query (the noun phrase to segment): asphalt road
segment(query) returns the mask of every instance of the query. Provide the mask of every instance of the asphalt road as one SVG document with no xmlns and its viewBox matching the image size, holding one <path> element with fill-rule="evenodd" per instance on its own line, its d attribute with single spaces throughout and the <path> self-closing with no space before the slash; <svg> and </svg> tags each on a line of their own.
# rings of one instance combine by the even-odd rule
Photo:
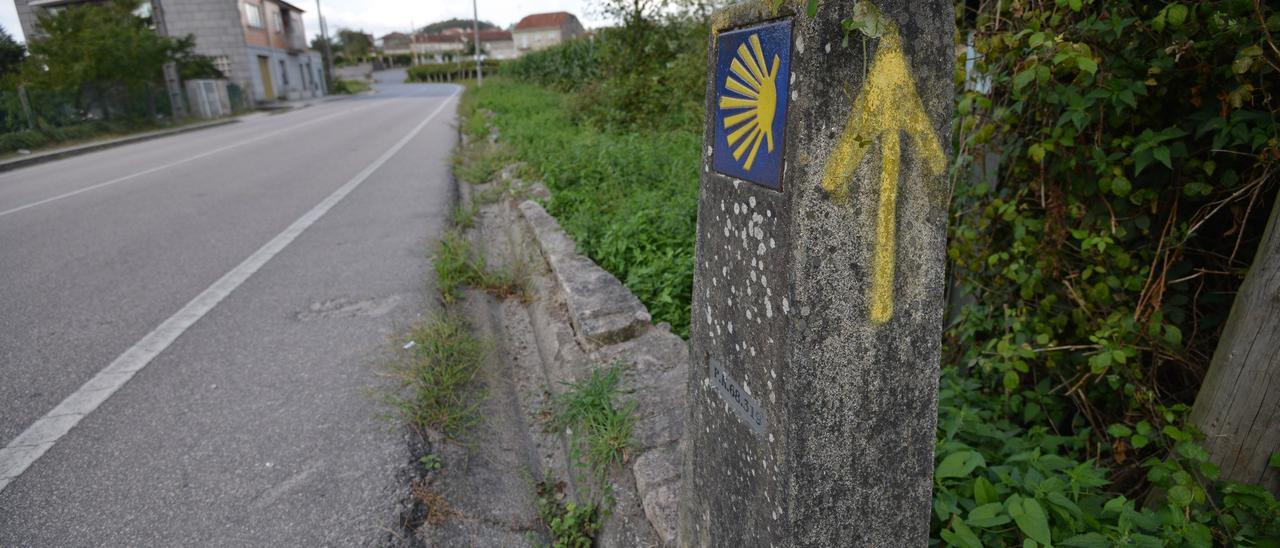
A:
<svg viewBox="0 0 1280 548">
<path fill-rule="evenodd" d="M 377 366 L 394 348 L 390 340 L 429 307 L 432 283 L 425 255 L 446 222 L 453 199 L 447 163 L 454 140 L 455 86 L 402 84 L 393 73 L 382 77 L 376 94 L 325 102 L 277 115 L 254 115 L 240 123 L 134 144 L 0 174 L 0 449 L 0 546 L 223 546 L 364 545 L 382 542 L 395 518 L 397 471 L 409 459 L 401 434 L 376 398 Z M 30 460 L 34 446 L 46 450 L 14 477 L 14 467 Z"/>
</svg>

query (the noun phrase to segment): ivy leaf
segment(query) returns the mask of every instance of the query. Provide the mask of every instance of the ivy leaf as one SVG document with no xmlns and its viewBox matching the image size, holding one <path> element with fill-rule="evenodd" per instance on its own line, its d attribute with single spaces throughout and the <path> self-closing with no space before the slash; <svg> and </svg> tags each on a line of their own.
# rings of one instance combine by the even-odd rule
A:
<svg viewBox="0 0 1280 548">
<path fill-rule="evenodd" d="M 1171 162 L 1170 152 L 1167 147 L 1162 146 L 1160 147 L 1156 147 L 1152 152 L 1154 158 L 1171 170 L 1173 166 Z"/>
</svg>

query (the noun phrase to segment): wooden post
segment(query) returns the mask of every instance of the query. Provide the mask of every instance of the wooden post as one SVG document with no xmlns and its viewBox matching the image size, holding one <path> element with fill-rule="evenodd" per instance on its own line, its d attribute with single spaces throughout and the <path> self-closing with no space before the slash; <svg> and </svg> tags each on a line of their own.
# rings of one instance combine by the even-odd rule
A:
<svg viewBox="0 0 1280 548">
<path fill-rule="evenodd" d="M 1191 419 L 1206 435 L 1205 444 L 1211 455 L 1211 461 L 1220 467 L 1223 479 L 1259 485 L 1280 497 L 1280 474 L 1268 465 L 1269 457 L 1280 450 L 1280 220 L 1280 195 L 1278 195 L 1252 265 L 1234 300 L 1232 309 L 1193 407 Z"/>
<path fill-rule="evenodd" d="M 942 323 L 948 201 L 946 152 L 953 108 L 954 36 L 953 3 L 948 0 L 888 0 L 822 3 L 816 17 L 806 17 L 804 1 L 789 0 L 774 12 L 772 2 L 746 2 L 715 12 L 712 23 L 695 269 L 690 375 L 679 522 L 681 545 L 695 546 L 926 546 L 928 539 Z M 855 17 L 855 3 L 869 32 L 853 31 L 845 47 L 842 21 Z"/>
</svg>

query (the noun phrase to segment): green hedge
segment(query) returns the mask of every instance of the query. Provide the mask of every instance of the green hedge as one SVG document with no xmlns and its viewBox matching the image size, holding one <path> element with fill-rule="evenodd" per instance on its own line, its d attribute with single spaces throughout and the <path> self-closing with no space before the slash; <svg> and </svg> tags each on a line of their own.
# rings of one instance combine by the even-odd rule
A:
<svg viewBox="0 0 1280 548">
<path fill-rule="evenodd" d="M 450 82 L 459 80 L 475 78 L 476 68 L 474 60 L 468 60 L 457 63 L 448 63 L 417 65 L 409 68 L 407 72 L 407 82 Z M 502 71 L 505 63 L 495 60 L 484 60 L 482 66 L 485 76 L 496 75 Z"/>
</svg>

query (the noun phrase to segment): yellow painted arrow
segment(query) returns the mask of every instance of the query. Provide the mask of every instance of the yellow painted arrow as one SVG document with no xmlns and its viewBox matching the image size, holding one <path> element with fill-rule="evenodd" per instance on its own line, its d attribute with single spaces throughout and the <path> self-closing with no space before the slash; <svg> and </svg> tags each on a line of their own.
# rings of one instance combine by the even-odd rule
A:
<svg viewBox="0 0 1280 548">
<path fill-rule="evenodd" d="M 886 26 L 866 81 L 855 100 L 849 121 L 826 166 L 822 181 L 822 187 L 836 199 L 846 199 L 852 174 L 877 139 L 881 142 L 882 165 L 869 316 L 873 323 L 881 324 L 889 320 L 893 313 L 893 289 L 896 255 L 896 222 L 895 218 L 901 151 L 901 132 L 905 132 L 922 158 L 925 167 L 931 176 L 941 175 L 946 167 L 945 155 L 917 93 L 896 25 L 891 23 Z"/>
</svg>

